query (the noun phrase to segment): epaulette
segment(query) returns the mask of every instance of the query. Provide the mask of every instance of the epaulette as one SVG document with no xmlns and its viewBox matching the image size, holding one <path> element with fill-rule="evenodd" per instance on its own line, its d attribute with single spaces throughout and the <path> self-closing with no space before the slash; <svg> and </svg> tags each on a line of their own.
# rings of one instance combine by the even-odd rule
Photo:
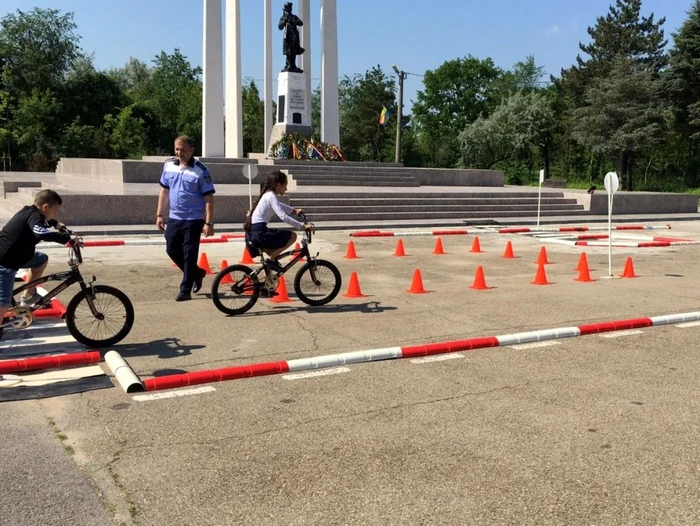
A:
<svg viewBox="0 0 700 526">
<path fill-rule="evenodd" d="M 207 166 L 199 160 L 197 159 L 195 159 L 195 165 L 204 170 L 208 170 Z"/>
<path fill-rule="evenodd" d="M 167 158 L 164 162 L 168 163 L 169 162 L 173 162 L 177 160 L 177 157 L 169 157 L 171 158 Z"/>
</svg>

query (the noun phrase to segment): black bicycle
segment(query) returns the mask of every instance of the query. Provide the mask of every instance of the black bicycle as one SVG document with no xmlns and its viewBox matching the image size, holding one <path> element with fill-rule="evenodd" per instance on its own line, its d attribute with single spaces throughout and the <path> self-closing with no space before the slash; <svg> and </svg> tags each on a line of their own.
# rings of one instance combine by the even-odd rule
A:
<svg viewBox="0 0 700 526">
<path fill-rule="evenodd" d="M 26 328 L 34 322 L 33 311 L 51 306 L 51 300 L 67 288 L 76 283 L 80 284 L 80 290 L 67 305 L 64 317 L 70 334 L 80 343 L 88 347 L 97 348 L 114 345 L 127 336 L 134 323 L 134 310 L 131 302 L 125 293 L 111 286 L 94 284 L 96 278 L 92 275 L 92 281 L 86 283 L 78 267 L 82 263 L 81 242 L 69 246 L 69 270 L 44 276 L 22 285 L 13 291 L 12 307 L 7 314 L 8 318 L 1 327 Z M 37 286 L 50 281 L 58 281 L 63 282 L 51 290 L 30 308 L 19 306 L 22 293 L 28 288 Z M 61 229 L 65 233 L 72 234 L 69 229 Z"/>
<path fill-rule="evenodd" d="M 340 273 L 336 266 L 331 262 L 319 259 L 311 254 L 308 246 L 312 240 L 312 229 L 308 229 L 298 248 L 282 253 L 278 259 L 293 257 L 278 274 L 265 266 L 265 257 L 261 246 L 247 246 L 252 257 L 260 256 L 261 267 L 255 270 L 247 266 L 239 264 L 226 267 L 215 276 L 211 290 L 213 304 L 223 313 L 233 315 L 245 313 L 254 306 L 261 294 L 272 296 L 279 285 L 279 278 L 300 261 L 307 260 L 296 273 L 294 281 L 294 290 L 300 300 L 310 306 L 320 306 L 328 303 L 336 297 L 341 287 L 342 281 Z M 303 214 L 300 214 L 304 222 L 308 222 Z M 264 272 L 264 279 L 259 275 Z"/>
</svg>

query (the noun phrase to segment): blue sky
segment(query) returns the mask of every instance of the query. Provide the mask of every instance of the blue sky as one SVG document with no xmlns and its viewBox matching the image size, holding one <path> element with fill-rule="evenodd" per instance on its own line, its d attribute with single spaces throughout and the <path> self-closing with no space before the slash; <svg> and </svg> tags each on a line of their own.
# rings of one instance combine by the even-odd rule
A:
<svg viewBox="0 0 700 526">
<path fill-rule="evenodd" d="M 491 57 L 498 66 L 507 69 L 530 54 L 548 73 L 557 74 L 575 61 L 579 41 L 588 41 L 586 28 L 595 24 L 596 18 L 605 15 L 612 0 L 337 0 L 339 43 L 339 76 L 361 74 L 377 65 L 389 74 L 393 63 L 408 72 L 417 74 L 408 77 L 405 84 L 405 103 L 407 112 L 418 91 L 422 89 L 421 75 L 427 70 L 435 69 L 448 60 L 472 55 L 479 58 Z M 83 51 L 94 54 L 95 65 L 100 69 L 121 67 L 133 56 L 149 64 L 160 51 L 172 52 L 177 47 L 193 64 L 200 65 L 202 56 L 202 1 L 195 0 L 0 0 L 0 17 L 19 9 L 27 11 L 34 7 L 51 8 L 74 13 Z M 242 76 L 256 79 L 262 89 L 263 63 L 263 14 L 261 1 L 241 0 Z M 656 19 L 666 16 L 665 32 L 669 40 L 685 19 L 693 0 L 643 0 L 642 11 L 645 16 L 654 13 Z M 311 18 L 312 42 L 312 85 L 317 86 L 320 70 L 319 34 L 321 0 L 311 0 Z M 273 38 L 274 54 L 274 76 L 283 67 L 284 59 L 281 53 L 281 32 L 275 31 Z M 273 0 L 273 20 L 280 15 L 284 0 Z M 299 8 L 295 0 L 294 13 Z"/>
</svg>

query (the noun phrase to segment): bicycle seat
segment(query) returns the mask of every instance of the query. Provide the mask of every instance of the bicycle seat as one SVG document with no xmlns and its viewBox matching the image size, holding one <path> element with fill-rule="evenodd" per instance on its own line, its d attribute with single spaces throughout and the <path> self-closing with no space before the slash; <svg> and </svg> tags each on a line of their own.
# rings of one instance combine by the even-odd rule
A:
<svg viewBox="0 0 700 526">
<path fill-rule="evenodd" d="M 256 243 L 251 240 L 246 235 L 245 244 L 248 252 L 252 258 L 258 257 L 264 248 L 260 244 Z"/>
</svg>

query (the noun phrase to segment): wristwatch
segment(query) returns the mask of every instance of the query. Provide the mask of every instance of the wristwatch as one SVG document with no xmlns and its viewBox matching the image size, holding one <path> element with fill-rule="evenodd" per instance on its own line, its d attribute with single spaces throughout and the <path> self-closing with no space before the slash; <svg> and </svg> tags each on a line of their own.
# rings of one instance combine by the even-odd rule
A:
<svg viewBox="0 0 700 526">
<path fill-rule="evenodd" d="M 213 227 L 214 225 L 214 223 L 212 222 L 208 222 L 204 224 L 207 226 Z"/>
</svg>

